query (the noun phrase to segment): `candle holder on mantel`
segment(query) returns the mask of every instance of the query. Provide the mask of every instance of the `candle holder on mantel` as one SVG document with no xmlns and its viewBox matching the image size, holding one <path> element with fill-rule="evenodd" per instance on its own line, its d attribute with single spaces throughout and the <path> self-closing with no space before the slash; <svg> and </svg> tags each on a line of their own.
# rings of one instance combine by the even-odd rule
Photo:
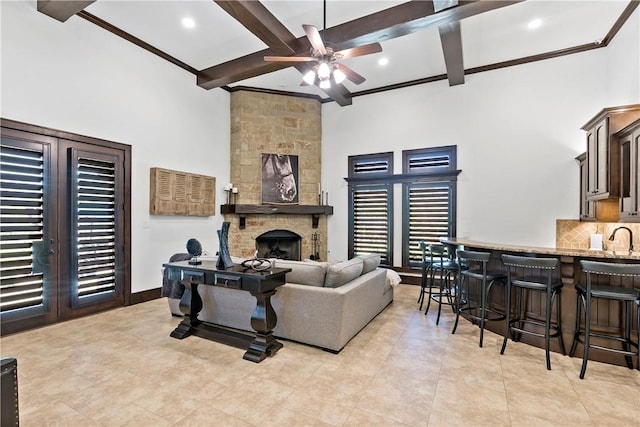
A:
<svg viewBox="0 0 640 427">
<path fill-rule="evenodd" d="M 237 193 L 237 188 L 233 187 L 233 185 L 234 184 L 230 183 L 226 185 L 225 185 L 224 189 L 226 193 L 226 204 L 231 204 L 231 202 L 232 194 L 235 192 L 232 190 L 235 190 L 236 195 Z"/>
</svg>

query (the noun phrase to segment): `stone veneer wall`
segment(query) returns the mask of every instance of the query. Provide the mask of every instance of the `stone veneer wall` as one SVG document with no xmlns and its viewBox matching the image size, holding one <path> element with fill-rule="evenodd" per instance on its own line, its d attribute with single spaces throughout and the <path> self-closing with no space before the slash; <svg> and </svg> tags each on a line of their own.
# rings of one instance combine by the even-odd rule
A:
<svg viewBox="0 0 640 427">
<path fill-rule="evenodd" d="M 298 156 L 299 164 L 298 178 L 299 205 L 318 204 L 318 188 L 321 178 L 321 104 L 318 100 L 291 96 L 269 94 L 247 91 L 232 92 L 230 98 L 231 124 L 230 147 L 231 157 L 230 174 L 233 185 L 238 188 L 236 204 L 261 204 L 261 153 L 274 153 Z M 231 255 L 246 257 L 253 255 L 255 248 L 255 239 L 262 233 L 275 229 L 287 229 L 302 236 L 302 259 L 308 258 L 312 253 L 312 234 L 317 232 L 320 246 L 319 253 L 322 260 L 327 260 L 327 225 L 326 216 L 322 215 L 317 229 L 312 228 L 312 215 L 294 215 L 277 214 L 273 215 L 247 215 L 246 228 L 239 230 L 239 217 L 235 215 L 224 215 L 226 221 L 230 221 L 229 244 Z"/>
<path fill-rule="evenodd" d="M 597 222 L 582 222 L 578 220 L 558 219 L 556 222 L 556 247 L 560 248 L 588 250 L 590 245 L 590 234 L 602 234 L 604 246 L 608 250 L 626 252 L 629 247 L 629 233 L 624 230 L 617 231 L 614 242 L 607 240 L 615 228 L 622 226 L 626 226 L 633 231 L 635 251 L 640 249 L 640 223 Z"/>
</svg>

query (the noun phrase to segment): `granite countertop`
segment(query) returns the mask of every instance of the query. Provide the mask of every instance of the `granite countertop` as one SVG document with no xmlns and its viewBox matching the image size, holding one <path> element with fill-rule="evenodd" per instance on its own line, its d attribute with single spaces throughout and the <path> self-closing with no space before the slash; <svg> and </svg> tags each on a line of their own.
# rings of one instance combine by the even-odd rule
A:
<svg viewBox="0 0 640 427">
<path fill-rule="evenodd" d="M 527 246 L 482 242 L 458 238 L 441 238 L 440 241 L 445 244 L 449 244 L 467 246 L 475 248 L 482 248 L 492 250 L 533 253 L 538 254 L 592 258 L 615 259 L 619 259 L 640 260 L 640 251 L 631 252 L 588 250 L 581 249 L 555 248 Z"/>
</svg>

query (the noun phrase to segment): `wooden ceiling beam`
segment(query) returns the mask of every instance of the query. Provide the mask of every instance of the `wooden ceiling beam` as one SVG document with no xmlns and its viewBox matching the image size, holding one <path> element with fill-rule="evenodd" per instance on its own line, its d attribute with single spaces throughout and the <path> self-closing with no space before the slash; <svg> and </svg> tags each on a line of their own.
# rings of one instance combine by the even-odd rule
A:
<svg viewBox="0 0 640 427">
<path fill-rule="evenodd" d="M 306 37 L 298 38 L 285 27 L 263 4 L 258 1 L 232 0 L 214 0 L 219 6 L 268 46 L 273 55 L 293 55 L 308 45 Z M 226 74 L 221 74 L 223 80 L 217 79 L 218 83 L 226 80 L 225 84 L 230 83 L 281 69 L 292 65 L 304 74 L 308 69 L 308 65 L 302 64 L 287 63 L 283 66 L 279 63 L 270 63 L 271 67 L 262 67 L 260 74 L 246 73 L 247 69 L 235 69 L 235 61 L 229 61 L 231 68 L 225 70 L 232 70 L 235 80 L 229 80 L 225 79 Z M 333 84 L 331 88 L 322 90 L 337 103 L 342 106 L 352 105 L 352 95 L 344 85 Z M 259 59 L 260 65 L 265 65 L 264 54 Z M 198 85 L 201 79 L 198 75 Z"/>
<path fill-rule="evenodd" d="M 416 32 L 431 26 L 447 24 L 482 13 L 524 1 L 525 0 L 482 0 L 460 1 L 458 6 L 436 13 L 432 1 L 414 0 L 330 28 L 322 32 L 323 39 L 331 42 L 336 45 L 336 51 L 376 42 L 380 42 Z M 266 49 L 217 65 L 202 70 L 198 73 L 197 84 L 207 90 L 288 67 L 288 63 L 265 63 L 264 56 L 278 54 L 272 49 Z M 299 37 L 296 46 L 304 46 L 308 49 L 307 37 Z M 296 54 L 306 54 L 305 50 L 298 49 Z"/>
<path fill-rule="evenodd" d="M 61 22 L 64 22 L 77 13 L 83 11 L 86 7 L 95 2 L 95 0 L 81 1 L 83 0 L 37 0 L 37 10 L 42 13 L 51 17 Z"/>
<path fill-rule="evenodd" d="M 279 52 L 279 55 L 294 55 L 297 39 L 263 4 L 258 1 L 232 0 L 215 0 L 215 3 L 273 50 Z"/>
<path fill-rule="evenodd" d="M 464 72 L 463 55 L 460 22 L 449 23 L 438 27 L 443 51 L 448 80 L 450 86 L 464 84 Z"/>
</svg>

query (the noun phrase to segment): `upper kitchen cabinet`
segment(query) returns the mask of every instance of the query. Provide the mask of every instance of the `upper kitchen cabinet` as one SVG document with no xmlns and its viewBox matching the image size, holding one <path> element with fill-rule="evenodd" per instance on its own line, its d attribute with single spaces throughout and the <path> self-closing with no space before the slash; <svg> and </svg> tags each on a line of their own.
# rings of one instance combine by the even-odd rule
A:
<svg viewBox="0 0 640 427">
<path fill-rule="evenodd" d="M 640 120 L 637 120 L 630 125 L 626 127 L 619 132 L 615 136 L 619 143 L 620 157 L 620 178 L 621 182 L 620 191 L 620 220 L 630 222 L 640 222 L 640 124 Z"/>
<path fill-rule="evenodd" d="M 620 161 L 621 163 L 620 144 L 612 136 L 635 120 L 640 119 L 640 104 L 607 108 L 601 111 L 581 128 L 587 132 L 587 154 L 586 165 L 587 169 L 586 196 L 587 200 L 594 201 L 620 197 L 621 184 Z"/>
<path fill-rule="evenodd" d="M 596 211 L 596 202 L 592 200 L 587 200 L 587 169 L 586 152 L 576 157 L 579 164 L 580 174 L 580 221 L 593 221 L 597 220 Z"/>
</svg>

